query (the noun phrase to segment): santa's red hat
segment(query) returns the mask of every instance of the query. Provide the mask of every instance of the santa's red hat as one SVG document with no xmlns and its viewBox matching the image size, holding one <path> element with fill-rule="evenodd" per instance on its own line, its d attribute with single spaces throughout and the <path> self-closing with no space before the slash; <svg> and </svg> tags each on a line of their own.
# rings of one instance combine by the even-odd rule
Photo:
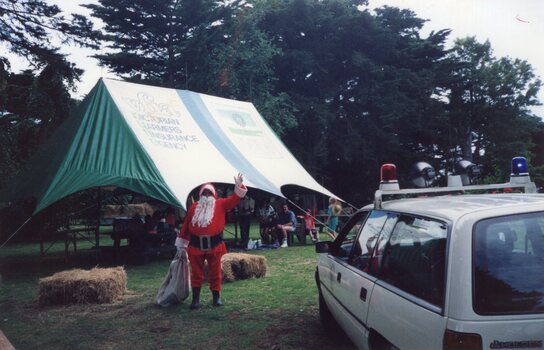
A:
<svg viewBox="0 0 544 350">
<path fill-rule="evenodd" d="M 207 189 L 208 190 L 211 192 L 212 192 L 213 197 L 216 197 L 216 192 L 215 188 L 212 183 L 206 183 L 202 185 L 199 191 L 199 196 L 202 196 L 203 191 Z"/>
</svg>

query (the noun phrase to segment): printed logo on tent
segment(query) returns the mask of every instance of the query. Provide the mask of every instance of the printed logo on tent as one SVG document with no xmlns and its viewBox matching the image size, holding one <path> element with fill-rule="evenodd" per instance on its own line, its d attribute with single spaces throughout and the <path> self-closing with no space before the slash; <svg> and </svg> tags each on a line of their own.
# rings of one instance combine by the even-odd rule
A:
<svg viewBox="0 0 544 350">
<path fill-rule="evenodd" d="M 124 97 L 123 100 L 129 107 L 131 116 L 137 123 L 152 144 L 156 146 L 172 149 L 186 150 L 189 143 L 198 142 L 197 135 L 184 133 L 181 121 L 182 113 L 176 107 L 169 103 L 157 103 L 152 96 L 144 92 L 138 92 L 135 98 Z"/>
<path fill-rule="evenodd" d="M 253 137 L 261 137 L 263 133 L 261 129 L 257 126 L 250 114 L 242 111 L 229 109 L 230 110 L 222 109 L 218 109 L 217 111 L 224 120 L 224 121 L 228 123 L 228 130 L 235 134 Z"/>
<path fill-rule="evenodd" d="M 280 156 L 278 151 L 268 139 L 266 134 L 263 129 L 262 125 L 255 118 L 249 110 L 241 108 L 237 108 L 233 106 L 227 106 L 221 103 L 207 102 L 211 112 L 216 115 L 216 120 L 225 133 L 229 134 L 230 138 L 239 149 L 243 149 L 245 153 L 256 157 L 269 159 L 274 158 L 279 158 Z"/>
</svg>

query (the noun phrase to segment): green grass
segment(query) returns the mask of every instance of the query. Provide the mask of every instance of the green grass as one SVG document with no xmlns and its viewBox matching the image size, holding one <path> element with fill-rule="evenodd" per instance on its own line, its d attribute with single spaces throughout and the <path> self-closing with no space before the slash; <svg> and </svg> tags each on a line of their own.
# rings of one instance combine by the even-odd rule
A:
<svg viewBox="0 0 544 350">
<path fill-rule="evenodd" d="M 63 243 L 52 246 L 45 257 L 40 257 L 38 244 L 14 244 L 0 249 L 0 270 L 3 280 L 0 290 L 0 328 L 17 349 L 169 349 L 173 348 L 206 349 L 355 349 L 344 335 L 330 334 L 319 324 L 317 294 L 314 278 L 316 255 L 312 244 L 267 251 L 252 251 L 267 258 L 267 275 L 263 278 L 232 282 L 223 284 L 222 298 L 225 306 L 217 309 L 211 306 L 211 294 L 205 285 L 202 292 L 203 309 L 192 311 L 188 309 L 189 299 L 179 305 L 166 308 L 155 306 L 154 299 L 158 288 L 168 269 L 169 259 L 158 259 L 144 265 L 126 265 L 129 292 L 122 300 L 113 304 L 42 307 L 38 306 L 38 279 L 59 271 L 74 268 L 90 268 L 98 265 L 107 266 L 107 260 L 90 251 L 91 243 L 78 241 L 79 254 L 65 259 Z M 255 240 L 258 236 L 257 227 L 254 223 L 251 235 Z M 102 236 L 101 245 L 111 245 L 111 240 Z"/>
</svg>

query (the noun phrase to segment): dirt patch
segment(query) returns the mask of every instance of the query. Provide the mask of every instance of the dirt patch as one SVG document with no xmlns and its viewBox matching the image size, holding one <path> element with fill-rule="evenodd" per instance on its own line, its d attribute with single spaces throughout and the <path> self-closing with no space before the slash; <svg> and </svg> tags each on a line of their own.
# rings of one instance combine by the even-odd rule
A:
<svg viewBox="0 0 544 350">
<path fill-rule="evenodd" d="M 153 333 L 166 333 L 171 331 L 172 329 L 172 327 L 170 326 L 153 326 L 154 327 L 150 327 L 148 330 Z"/>
<path fill-rule="evenodd" d="M 224 319 L 229 320 L 234 320 L 240 318 L 243 314 L 241 312 L 237 311 L 232 311 L 234 312 L 231 312 L 224 317 Z"/>
</svg>

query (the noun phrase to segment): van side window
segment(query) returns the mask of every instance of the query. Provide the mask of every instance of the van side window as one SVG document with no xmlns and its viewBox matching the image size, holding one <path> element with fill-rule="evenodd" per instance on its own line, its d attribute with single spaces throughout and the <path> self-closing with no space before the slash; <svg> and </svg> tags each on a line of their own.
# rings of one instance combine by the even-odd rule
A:
<svg viewBox="0 0 544 350">
<path fill-rule="evenodd" d="M 405 215 L 401 215 L 396 223 L 389 239 L 384 245 L 383 254 L 378 275 L 380 279 L 393 285 L 400 289 L 432 304 L 442 307 L 444 302 L 447 228 L 445 223 L 425 218 L 421 218 Z"/>
<path fill-rule="evenodd" d="M 350 264 L 365 272 L 369 272 L 369 269 L 372 262 L 371 257 L 378 240 L 381 231 L 388 217 L 388 213 L 381 211 L 372 211 L 369 215 L 362 229 L 354 244 L 352 252 L 349 261 Z"/>
<path fill-rule="evenodd" d="M 473 292 L 473 305 L 475 312 L 483 315 L 529 313 L 544 313 L 544 247 L 544 211 L 535 213 L 519 214 L 482 220 L 476 224 L 473 234 L 473 275 L 474 279 Z"/>
<path fill-rule="evenodd" d="M 372 258 L 372 262 L 369 266 L 369 273 L 375 276 L 379 275 L 380 266 L 381 266 L 385 249 L 390 238 L 392 232 L 398 219 L 398 214 L 389 213 L 387 221 L 386 221 L 375 246 L 373 250 Z"/>
<path fill-rule="evenodd" d="M 359 212 L 352 216 L 345 226 L 341 231 L 340 235 L 336 239 L 334 243 L 334 248 L 333 255 L 340 258 L 344 260 L 348 260 L 352 253 L 352 251 L 357 249 L 356 238 L 363 226 L 370 212 L 366 211 L 364 212 Z"/>
</svg>

